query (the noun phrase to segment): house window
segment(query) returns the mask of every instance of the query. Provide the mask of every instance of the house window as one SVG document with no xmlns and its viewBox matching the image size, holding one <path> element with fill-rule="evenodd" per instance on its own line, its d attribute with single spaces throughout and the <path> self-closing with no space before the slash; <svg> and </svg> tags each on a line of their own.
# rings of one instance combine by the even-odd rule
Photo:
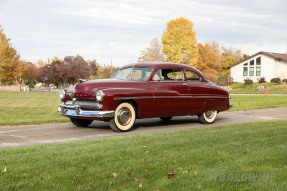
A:
<svg viewBox="0 0 287 191">
<path fill-rule="evenodd" d="M 248 64 L 249 63 L 245 63 L 244 66 L 247 66 Z"/>
<path fill-rule="evenodd" d="M 249 76 L 254 76 L 254 67 L 250 67 L 249 72 Z"/>
<path fill-rule="evenodd" d="M 256 67 L 256 76 L 261 76 L 261 67 Z"/>
<path fill-rule="evenodd" d="M 243 67 L 243 76 L 247 76 L 248 74 L 248 67 Z"/>
<path fill-rule="evenodd" d="M 256 65 L 261 65 L 261 57 L 257 57 L 259 58 L 256 58 Z"/>
<path fill-rule="evenodd" d="M 250 66 L 254 66 L 254 60 L 251 60 L 250 62 Z"/>
</svg>

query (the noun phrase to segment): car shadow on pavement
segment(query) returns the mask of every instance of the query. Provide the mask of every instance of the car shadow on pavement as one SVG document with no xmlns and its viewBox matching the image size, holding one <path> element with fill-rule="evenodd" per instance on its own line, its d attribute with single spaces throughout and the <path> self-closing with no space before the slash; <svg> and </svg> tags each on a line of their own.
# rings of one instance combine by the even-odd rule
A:
<svg viewBox="0 0 287 191">
<path fill-rule="evenodd" d="M 184 127 L 192 125 L 192 126 L 197 127 L 205 125 L 200 123 L 197 116 L 182 116 L 178 117 L 174 117 L 170 120 L 168 121 L 164 121 L 159 118 L 138 119 L 137 119 L 134 126 L 131 130 L 132 131 L 139 129 L 150 129 L 154 128 L 155 129 L 163 127 L 171 128 L 174 127 Z M 83 128 L 94 129 L 98 129 L 102 131 L 112 131 L 110 127 L 109 126 L 108 122 L 98 121 L 94 121 L 90 126 L 86 127 L 81 127 Z M 225 120 L 225 118 L 223 117 L 218 116 L 218 117 L 215 122 L 215 123 L 219 123 Z"/>
<path fill-rule="evenodd" d="M 141 119 L 137 120 L 135 124 L 133 129 L 146 128 L 166 127 L 179 126 L 183 126 L 196 123 L 200 123 L 199 122 L 197 117 L 186 116 L 184 117 L 175 117 L 168 121 L 164 121 L 158 118 L 148 119 Z"/>
</svg>

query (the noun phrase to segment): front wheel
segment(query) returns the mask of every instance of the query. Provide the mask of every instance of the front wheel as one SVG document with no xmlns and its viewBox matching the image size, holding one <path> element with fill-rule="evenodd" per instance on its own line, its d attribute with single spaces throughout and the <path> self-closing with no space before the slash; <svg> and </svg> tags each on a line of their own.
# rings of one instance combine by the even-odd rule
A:
<svg viewBox="0 0 287 191">
<path fill-rule="evenodd" d="M 79 127 L 86 127 L 90 125 L 93 121 L 94 120 L 79 119 L 74 118 L 70 118 L 70 121 L 75 125 Z"/>
<path fill-rule="evenodd" d="M 217 114 L 217 111 L 215 110 L 211 110 L 213 111 L 207 111 L 202 114 L 198 116 L 200 123 L 206 124 L 210 124 L 214 122 L 216 118 Z"/>
<path fill-rule="evenodd" d="M 126 103 L 122 103 L 116 108 L 114 117 L 109 121 L 109 125 L 113 131 L 118 132 L 122 132 L 130 130 L 133 126 L 135 122 L 136 118 L 136 113 L 133 105 L 129 103 L 125 102 Z"/>
</svg>

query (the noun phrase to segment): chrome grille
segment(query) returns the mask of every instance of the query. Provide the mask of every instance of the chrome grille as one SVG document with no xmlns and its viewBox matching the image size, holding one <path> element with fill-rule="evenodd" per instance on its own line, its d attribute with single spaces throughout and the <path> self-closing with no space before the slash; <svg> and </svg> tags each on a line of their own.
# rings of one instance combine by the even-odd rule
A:
<svg viewBox="0 0 287 191">
<path fill-rule="evenodd" d="M 68 100 L 70 101 L 67 101 L 65 105 L 68 106 L 77 106 L 81 108 L 81 109 L 92 110 L 97 110 L 102 108 L 102 105 L 94 101 L 77 100 L 74 103 L 74 105 L 72 100 Z"/>
</svg>

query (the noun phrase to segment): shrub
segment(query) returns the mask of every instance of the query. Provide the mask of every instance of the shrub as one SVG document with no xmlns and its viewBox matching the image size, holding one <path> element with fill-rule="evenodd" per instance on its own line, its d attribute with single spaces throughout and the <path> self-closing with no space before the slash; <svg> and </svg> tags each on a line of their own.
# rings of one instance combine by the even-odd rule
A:
<svg viewBox="0 0 287 191">
<path fill-rule="evenodd" d="M 279 77 L 277 78 L 273 78 L 272 77 L 271 82 L 277 83 L 281 83 L 281 79 Z"/>
<path fill-rule="evenodd" d="M 253 80 L 248 78 L 249 79 L 245 79 L 244 81 L 244 84 L 247 85 L 253 84 Z"/>
<path fill-rule="evenodd" d="M 266 82 L 265 77 L 261 77 L 258 79 L 258 83 L 265 83 Z"/>
<path fill-rule="evenodd" d="M 287 79 L 284 79 L 281 81 L 287 83 Z"/>
</svg>

